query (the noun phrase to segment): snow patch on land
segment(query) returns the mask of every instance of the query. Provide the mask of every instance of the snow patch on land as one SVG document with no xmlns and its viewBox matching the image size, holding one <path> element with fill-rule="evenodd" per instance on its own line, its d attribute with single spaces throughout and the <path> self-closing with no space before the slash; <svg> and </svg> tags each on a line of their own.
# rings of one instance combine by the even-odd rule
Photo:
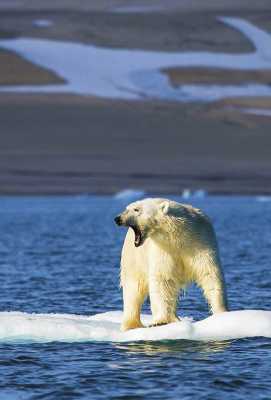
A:
<svg viewBox="0 0 271 400">
<path fill-rule="evenodd" d="M 244 96 L 271 96 L 271 87 L 263 84 L 231 85 L 183 85 L 177 88 L 172 87 L 167 76 L 160 72 L 163 68 L 176 67 L 201 67 L 246 70 L 252 70 L 271 69 L 271 35 L 249 22 L 239 18 L 220 17 L 219 20 L 244 34 L 255 45 L 255 51 L 245 54 L 238 54 L 216 53 L 200 51 L 183 53 L 104 48 L 85 44 L 37 39 L 21 38 L 5 40 L 0 40 L 0 47 L 16 52 L 29 61 L 42 67 L 53 71 L 68 83 L 53 85 L 10 86 L 1 87 L 1 91 L 42 92 L 54 93 L 65 92 L 83 95 L 94 95 L 106 98 L 137 99 L 144 98 L 156 98 L 183 101 L 211 101 L 227 97 Z"/>
<path fill-rule="evenodd" d="M 263 116 L 271 117 L 271 109 L 257 108 L 245 108 L 241 109 L 244 113 L 256 115 Z"/>
</svg>

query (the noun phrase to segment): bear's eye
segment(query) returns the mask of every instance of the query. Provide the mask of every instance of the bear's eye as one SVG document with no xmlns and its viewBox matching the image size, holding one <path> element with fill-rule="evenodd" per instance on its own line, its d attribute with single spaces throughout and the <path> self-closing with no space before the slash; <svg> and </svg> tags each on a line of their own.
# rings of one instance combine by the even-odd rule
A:
<svg viewBox="0 0 271 400">
<path fill-rule="evenodd" d="M 139 208 L 134 208 L 134 212 L 137 212 L 135 213 L 139 212 Z"/>
</svg>

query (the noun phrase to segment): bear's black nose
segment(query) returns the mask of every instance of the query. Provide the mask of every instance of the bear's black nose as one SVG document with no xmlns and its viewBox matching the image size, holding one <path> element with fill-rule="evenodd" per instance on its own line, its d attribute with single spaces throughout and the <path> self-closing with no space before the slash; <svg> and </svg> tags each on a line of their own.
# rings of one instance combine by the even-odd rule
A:
<svg viewBox="0 0 271 400">
<path fill-rule="evenodd" d="M 119 215 L 115 217 L 114 220 L 117 225 L 121 225 L 122 223 L 121 216 Z"/>
</svg>

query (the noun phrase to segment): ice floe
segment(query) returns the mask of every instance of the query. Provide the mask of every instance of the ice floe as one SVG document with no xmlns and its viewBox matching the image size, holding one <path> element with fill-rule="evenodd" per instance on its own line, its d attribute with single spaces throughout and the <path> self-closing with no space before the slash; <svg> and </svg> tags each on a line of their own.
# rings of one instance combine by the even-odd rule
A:
<svg viewBox="0 0 271 400">
<path fill-rule="evenodd" d="M 203 198 L 207 196 L 208 194 L 205 189 L 200 189 L 193 191 L 190 189 L 187 188 L 183 190 L 181 195 L 183 199 L 194 198 Z"/>
<path fill-rule="evenodd" d="M 271 311 L 251 310 L 244 310 L 221 313 L 211 316 L 203 320 L 195 322 L 188 318 L 184 318 L 179 322 L 157 327 L 135 329 L 125 332 L 120 332 L 120 325 L 122 317 L 122 312 L 116 311 L 99 314 L 92 316 L 86 316 L 62 314 L 30 314 L 19 312 L 0 312 L 0 342 L 16 342 L 20 341 L 35 342 L 49 342 L 53 341 L 70 342 L 91 342 L 95 341 L 114 342 L 122 342 L 176 340 L 215 341 L 252 337 L 266 337 L 271 338 Z M 147 315 L 143 315 L 142 320 L 144 324 L 149 324 L 152 318 Z"/>
<path fill-rule="evenodd" d="M 1 91 L 44 92 L 52 93 L 65 92 L 86 95 L 94 95 L 107 98 L 138 99 L 143 98 L 151 98 L 172 99 L 180 101 L 211 101 L 226 97 L 245 96 L 271 96 L 271 86 L 263 84 L 217 85 L 186 84 L 176 88 L 171 85 L 167 76 L 160 71 L 167 67 L 200 67 L 247 70 L 271 69 L 271 35 L 249 22 L 239 18 L 220 17 L 219 20 L 244 34 L 255 45 L 255 51 L 240 54 L 216 53 L 202 51 L 180 52 L 166 52 L 104 48 L 85 44 L 38 39 L 22 38 L 0 40 L 0 47 L 16 52 L 29 61 L 40 66 L 53 71 L 64 80 L 65 84 L 12 86 L 1 87 Z"/>
<path fill-rule="evenodd" d="M 261 202 L 271 202 L 271 196 L 256 196 L 256 201 Z"/>
<path fill-rule="evenodd" d="M 114 195 L 114 198 L 118 200 L 134 200 L 142 198 L 145 194 L 146 193 L 142 190 L 130 189 L 125 189 L 119 192 Z"/>
</svg>

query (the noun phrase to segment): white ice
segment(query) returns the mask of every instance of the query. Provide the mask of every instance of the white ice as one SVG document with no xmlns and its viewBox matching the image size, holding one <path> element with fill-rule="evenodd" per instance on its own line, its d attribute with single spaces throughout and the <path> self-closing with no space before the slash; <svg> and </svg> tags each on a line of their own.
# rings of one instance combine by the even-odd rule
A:
<svg viewBox="0 0 271 400">
<path fill-rule="evenodd" d="M 190 189 L 187 188 L 183 190 L 181 195 L 183 199 L 193 198 L 197 198 L 197 199 L 206 197 L 208 194 L 205 189 L 200 189 L 193 191 Z"/>
<path fill-rule="evenodd" d="M 261 202 L 271 202 L 271 196 L 266 196 L 262 195 L 264 196 L 258 196 L 256 197 L 256 201 Z"/>
<path fill-rule="evenodd" d="M 188 318 L 181 319 L 182 321 L 159 327 L 143 328 L 128 331 L 124 333 L 120 331 L 120 324 L 122 316 L 122 312 L 117 311 L 98 314 L 90 317 L 86 316 L 59 314 L 30 314 L 18 312 L 0 312 L 0 342 L 16 342 L 20 341 L 41 342 L 61 341 L 62 342 L 92 342 L 96 341 L 111 342 L 126 342 L 172 340 L 217 341 L 251 337 L 266 337 L 271 338 L 271 311 L 249 310 L 237 311 L 227 312 L 211 316 L 203 320 L 197 322 L 193 322 Z M 151 320 L 150 316 L 143 315 L 143 323 L 148 324 Z"/>
<path fill-rule="evenodd" d="M 173 99 L 181 101 L 211 101 L 225 97 L 238 96 L 271 96 L 271 87 L 264 84 L 226 85 L 183 85 L 178 88 L 172 87 L 166 75 L 159 71 L 163 68 L 176 66 L 183 67 L 208 67 L 229 69 L 252 70 L 271 69 L 271 35 L 249 22 L 239 18 L 232 18 L 226 17 L 219 20 L 244 34 L 255 45 L 255 51 L 243 54 L 235 54 L 204 52 L 203 51 L 182 53 L 103 48 L 85 44 L 37 39 L 22 38 L 5 40 L 0 40 L 0 47 L 16 52 L 29 61 L 54 72 L 65 80 L 66 84 L 46 85 L 16 86 L 1 87 L 1 91 L 44 92 L 52 93 L 66 92 L 84 95 L 94 95 L 107 98 L 135 99 L 144 98 L 156 98 Z"/>
<path fill-rule="evenodd" d="M 134 200 L 142 198 L 145 194 L 146 193 L 142 190 L 132 189 L 125 189 L 118 192 L 114 195 L 114 198 L 118 200 L 126 200 L 124 201 L 130 200 Z"/>
</svg>

